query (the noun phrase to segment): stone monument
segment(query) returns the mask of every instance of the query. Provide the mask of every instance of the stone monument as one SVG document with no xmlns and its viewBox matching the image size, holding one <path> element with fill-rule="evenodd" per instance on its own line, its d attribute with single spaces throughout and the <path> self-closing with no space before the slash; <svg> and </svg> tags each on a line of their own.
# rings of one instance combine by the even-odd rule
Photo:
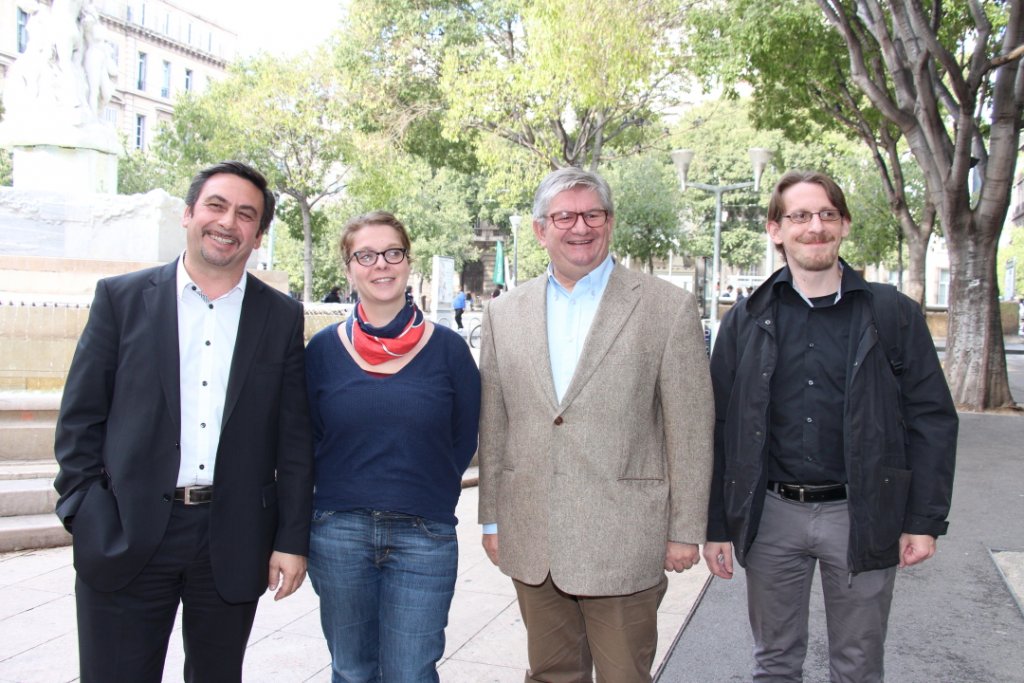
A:
<svg viewBox="0 0 1024 683">
<path fill-rule="evenodd" d="M 53 0 L 51 7 L 36 3 L 26 25 L 27 49 L 11 67 L 4 91 L 5 120 L 0 130 L 0 139 L 13 153 L 15 189 L 44 190 L 56 187 L 73 192 L 116 193 L 118 138 L 113 126 L 103 120 L 104 110 L 113 93 L 117 69 L 113 46 L 91 0 Z"/>
</svg>

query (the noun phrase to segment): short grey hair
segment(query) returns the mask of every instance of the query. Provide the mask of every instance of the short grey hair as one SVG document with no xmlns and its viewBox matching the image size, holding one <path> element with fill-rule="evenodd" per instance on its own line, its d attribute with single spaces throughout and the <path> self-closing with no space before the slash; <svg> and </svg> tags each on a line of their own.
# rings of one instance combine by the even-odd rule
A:
<svg viewBox="0 0 1024 683">
<path fill-rule="evenodd" d="M 543 225 L 546 221 L 550 204 L 559 193 L 579 187 L 590 189 L 596 192 L 601 203 L 601 208 L 607 211 L 610 216 L 614 216 L 614 206 L 610 186 L 600 175 L 575 167 L 567 167 L 552 172 L 542 180 L 535 195 L 533 209 L 533 219 Z"/>
</svg>

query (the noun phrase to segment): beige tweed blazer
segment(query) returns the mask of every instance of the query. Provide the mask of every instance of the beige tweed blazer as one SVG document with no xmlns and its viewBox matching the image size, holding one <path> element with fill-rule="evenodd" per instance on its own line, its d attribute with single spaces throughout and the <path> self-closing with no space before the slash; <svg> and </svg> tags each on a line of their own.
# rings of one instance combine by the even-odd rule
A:
<svg viewBox="0 0 1024 683">
<path fill-rule="evenodd" d="M 702 331 L 693 295 L 667 282 L 615 265 L 573 377 L 560 405 L 556 399 L 548 352 L 546 318 L 546 277 L 536 278 L 488 304 L 484 314 L 481 351 L 482 397 L 479 456 L 480 471 L 479 522 L 498 524 L 500 567 L 504 573 L 527 584 L 541 584 L 549 572 L 558 588 L 575 595 L 625 595 L 652 587 L 662 578 L 666 541 L 703 543 L 713 452 L 713 399 Z"/>
</svg>

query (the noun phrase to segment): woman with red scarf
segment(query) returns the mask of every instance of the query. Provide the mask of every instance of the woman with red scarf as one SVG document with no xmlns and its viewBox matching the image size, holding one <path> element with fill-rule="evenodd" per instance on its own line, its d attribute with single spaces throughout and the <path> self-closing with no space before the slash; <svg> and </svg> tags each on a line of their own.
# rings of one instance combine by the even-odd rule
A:
<svg viewBox="0 0 1024 683">
<path fill-rule="evenodd" d="M 360 296 L 350 319 L 317 332 L 306 349 L 306 369 L 316 455 L 316 477 L 308 574 L 321 601 L 321 623 L 332 657 L 333 681 L 437 682 L 436 663 L 444 653 L 444 630 L 455 584 L 458 556 L 455 509 L 461 490 L 461 477 L 476 450 L 481 378 L 465 341 L 451 330 L 426 321 L 405 291 L 410 273 L 410 241 L 404 225 L 388 212 L 376 212 L 351 219 L 343 229 L 339 245 L 349 280 Z"/>
</svg>

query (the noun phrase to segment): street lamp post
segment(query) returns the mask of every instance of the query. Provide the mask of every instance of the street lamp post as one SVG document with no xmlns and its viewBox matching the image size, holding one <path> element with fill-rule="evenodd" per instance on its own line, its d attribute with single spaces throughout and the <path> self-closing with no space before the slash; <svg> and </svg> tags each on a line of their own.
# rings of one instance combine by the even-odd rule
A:
<svg viewBox="0 0 1024 683">
<path fill-rule="evenodd" d="M 509 221 L 513 232 L 514 250 L 513 258 L 512 287 L 514 288 L 518 283 L 518 233 L 521 221 L 521 216 L 515 214 L 509 216 Z"/>
<path fill-rule="evenodd" d="M 753 181 L 722 185 L 687 182 L 687 172 L 694 156 L 693 150 L 680 149 L 672 152 L 671 157 L 680 178 L 681 190 L 685 192 L 689 186 L 715 195 L 715 227 L 714 232 L 710 315 L 711 341 L 712 347 L 717 336 L 719 293 L 714 292 L 720 281 L 720 259 L 722 216 L 722 195 L 727 192 L 752 188 L 756 191 L 759 189 L 760 179 L 772 155 L 770 150 L 762 148 L 751 148 L 749 152 L 753 168 Z"/>
</svg>

